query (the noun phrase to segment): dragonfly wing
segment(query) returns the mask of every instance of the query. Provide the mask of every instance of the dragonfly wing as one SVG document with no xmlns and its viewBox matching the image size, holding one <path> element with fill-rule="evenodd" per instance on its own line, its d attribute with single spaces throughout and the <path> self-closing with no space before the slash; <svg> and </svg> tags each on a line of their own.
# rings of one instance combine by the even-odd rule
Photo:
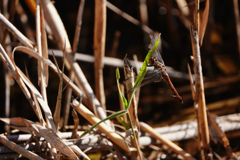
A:
<svg viewBox="0 0 240 160">
<path fill-rule="evenodd" d="M 156 76 L 154 77 L 145 79 L 144 77 L 144 79 L 140 86 L 141 87 L 148 84 L 155 82 L 160 82 L 162 78 L 161 76 Z"/>
<path fill-rule="evenodd" d="M 162 58 L 160 53 L 161 47 L 160 43 L 157 47 L 156 51 L 153 53 L 152 57 L 157 57 L 158 61 L 164 64 L 164 62 Z M 152 50 L 154 45 L 157 40 L 158 36 L 154 35 L 156 36 L 153 35 L 150 35 L 151 42 L 148 47 L 150 47 L 148 48 Z"/>
<path fill-rule="evenodd" d="M 140 85 L 135 87 L 136 88 L 141 87 L 148 84 L 155 82 L 160 82 L 162 78 L 161 73 L 159 70 L 152 70 L 154 71 L 149 71 L 146 73 L 144 78 L 141 84 Z M 126 80 L 123 82 L 124 84 L 131 83 L 131 80 L 129 79 L 130 80 Z M 135 88 L 133 88 L 128 91 L 131 91 Z"/>
</svg>

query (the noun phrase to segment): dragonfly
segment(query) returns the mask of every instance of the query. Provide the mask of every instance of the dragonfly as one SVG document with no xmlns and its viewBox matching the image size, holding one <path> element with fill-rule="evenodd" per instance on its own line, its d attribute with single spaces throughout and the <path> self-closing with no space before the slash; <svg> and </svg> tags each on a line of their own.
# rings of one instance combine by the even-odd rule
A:
<svg viewBox="0 0 240 160">
<path fill-rule="evenodd" d="M 168 75 L 166 67 L 162 58 L 160 54 L 160 50 L 159 45 L 158 47 L 149 60 L 148 68 L 149 67 L 153 66 L 155 68 L 152 70 L 148 70 L 145 76 L 144 77 L 143 81 L 140 86 L 136 86 L 139 87 L 141 87 L 145 85 L 149 84 L 153 82 L 159 82 L 163 79 L 167 84 L 172 91 L 174 95 L 172 96 L 178 99 L 182 104 L 183 102 L 182 97 L 179 95 L 173 84 L 170 79 L 169 75 Z M 155 43 L 156 39 L 154 39 L 153 35 L 151 38 L 151 43 L 149 46 L 150 49 L 153 49 L 153 45 L 151 45 Z M 127 79 L 126 81 L 128 81 Z"/>
</svg>

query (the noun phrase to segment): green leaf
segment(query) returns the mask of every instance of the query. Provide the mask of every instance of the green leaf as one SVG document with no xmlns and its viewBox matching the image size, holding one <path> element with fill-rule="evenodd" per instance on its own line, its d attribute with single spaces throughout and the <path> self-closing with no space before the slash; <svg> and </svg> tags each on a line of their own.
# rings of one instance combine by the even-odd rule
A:
<svg viewBox="0 0 240 160">
<path fill-rule="evenodd" d="M 118 67 L 116 70 L 116 77 L 118 90 L 120 97 L 125 107 L 126 109 L 128 105 L 128 104 L 127 100 L 121 92 L 120 90 L 119 83 L 120 75 Z"/>
<path fill-rule="evenodd" d="M 106 121 L 107 120 L 111 119 L 124 114 L 128 111 L 124 110 L 121 110 L 121 111 L 116 112 L 112 114 L 106 118 L 100 121 L 94 125 L 87 131 L 86 131 L 81 135 L 79 135 L 81 136 L 77 138 L 79 139 L 90 132 L 101 123 Z"/>
</svg>

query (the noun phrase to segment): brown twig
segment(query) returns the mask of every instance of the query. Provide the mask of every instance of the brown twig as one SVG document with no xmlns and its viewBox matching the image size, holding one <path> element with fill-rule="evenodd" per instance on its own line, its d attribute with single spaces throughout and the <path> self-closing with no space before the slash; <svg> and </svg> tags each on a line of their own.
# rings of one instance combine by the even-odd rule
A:
<svg viewBox="0 0 240 160">
<path fill-rule="evenodd" d="M 193 58 L 194 67 L 195 79 L 195 83 L 196 93 L 194 98 L 193 96 L 194 102 L 194 106 L 197 108 L 198 112 L 197 110 L 199 121 L 200 129 L 199 131 L 201 143 L 199 143 L 203 145 L 200 147 L 204 150 L 204 154 L 207 154 L 209 151 L 209 145 L 210 141 L 209 137 L 208 124 L 207 118 L 206 107 L 205 97 L 204 90 L 203 77 L 202 73 L 201 60 L 200 51 L 198 34 L 197 30 L 195 30 L 193 26 L 192 26 L 190 30 L 191 31 L 190 33 L 192 45 L 192 49 L 194 60 Z"/>
<path fill-rule="evenodd" d="M 35 47 L 35 45 L 27 38 L 13 25 L 0 13 L 0 22 L 2 22 L 6 27 L 19 41 L 26 46 L 31 48 L 34 49 Z"/>
</svg>

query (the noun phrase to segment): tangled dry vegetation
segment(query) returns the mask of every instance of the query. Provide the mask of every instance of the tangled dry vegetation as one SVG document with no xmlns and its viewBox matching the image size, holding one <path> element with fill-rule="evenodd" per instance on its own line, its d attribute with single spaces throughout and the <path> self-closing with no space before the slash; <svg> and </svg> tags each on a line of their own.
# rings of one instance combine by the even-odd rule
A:
<svg viewBox="0 0 240 160">
<path fill-rule="evenodd" d="M 0 54 L 2 73 L 1 97 L 5 97 L 1 104 L 1 119 L 2 126 L 0 138 L 0 159 L 110 159 L 185 159 L 189 160 L 198 159 L 239 159 L 239 141 L 239 83 L 240 79 L 235 62 L 239 62 L 240 44 L 240 34 L 238 0 L 222 2 L 205 0 L 201 1 L 177 0 L 161 1 L 117 2 L 113 5 L 110 1 L 100 0 L 95 0 L 95 3 L 83 0 L 79 2 L 78 13 L 67 9 L 68 5 L 76 2 L 53 2 L 49 0 L 1 1 L 0 26 Z M 156 51 L 159 45 L 161 54 L 169 53 L 163 57 L 164 61 L 173 66 L 166 69 L 176 89 L 171 88 L 175 94 L 175 98 L 170 96 L 171 89 L 166 86 L 155 87 L 161 83 L 152 84 L 147 87 L 136 87 L 141 85 L 144 75 L 152 72 L 148 62 Z M 144 47 L 150 43 L 148 38 L 150 34 L 160 35 L 150 27 L 162 29 L 162 37 L 153 42 L 148 54 Z M 55 7 L 55 3 L 62 15 L 70 12 L 76 16 L 69 16 L 69 22 L 74 18 L 71 24 L 64 24 L 59 13 Z M 229 7 L 230 3 L 232 15 L 226 13 L 219 18 L 216 11 Z M 144 50 L 135 55 L 134 62 L 123 58 L 126 52 L 132 53 Z M 84 46 L 91 46 L 94 57 L 82 52 Z M 164 80 L 171 86 L 171 81 L 165 77 L 164 68 L 160 68 Z M 121 84 L 120 74 L 125 76 L 125 82 L 131 80 L 131 83 Z M 65 26 L 73 26 L 74 22 L 76 31 L 70 29 L 66 31 Z M 94 17 L 94 25 L 90 27 L 89 17 Z M 135 82 L 133 70 L 139 72 L 138 77 Z M 137 61 L 137 54 L 139 59 L 145 59 L 143 63 Z M 157 70 L 157 64 L 153 61 L 152 66 Z M 94 41 L 84 40 L 91 36 Z M 181 101 L 181 95 L 184 103 L 179 103 L 176 98 Z M 124 6 L 127 11 L 120 10 Z M 136 44 L 136 48 L 128 47 Z M 233 37 L 227 36 L 233 32 Z M 74 42 L 69 42 L 70 36 Z M 150 79 L 155 82 L 160 79 Z M 23 103 L 23 98 L 29 102 Z M 94 62 L 94 66 L 88 66 Z M 92 88 L 94 80 L 94 91 Z M 136 10 L 139 12 L 136 17 Z M 219 3 L 223 3 L 220 8 Z"/>
</svg>

